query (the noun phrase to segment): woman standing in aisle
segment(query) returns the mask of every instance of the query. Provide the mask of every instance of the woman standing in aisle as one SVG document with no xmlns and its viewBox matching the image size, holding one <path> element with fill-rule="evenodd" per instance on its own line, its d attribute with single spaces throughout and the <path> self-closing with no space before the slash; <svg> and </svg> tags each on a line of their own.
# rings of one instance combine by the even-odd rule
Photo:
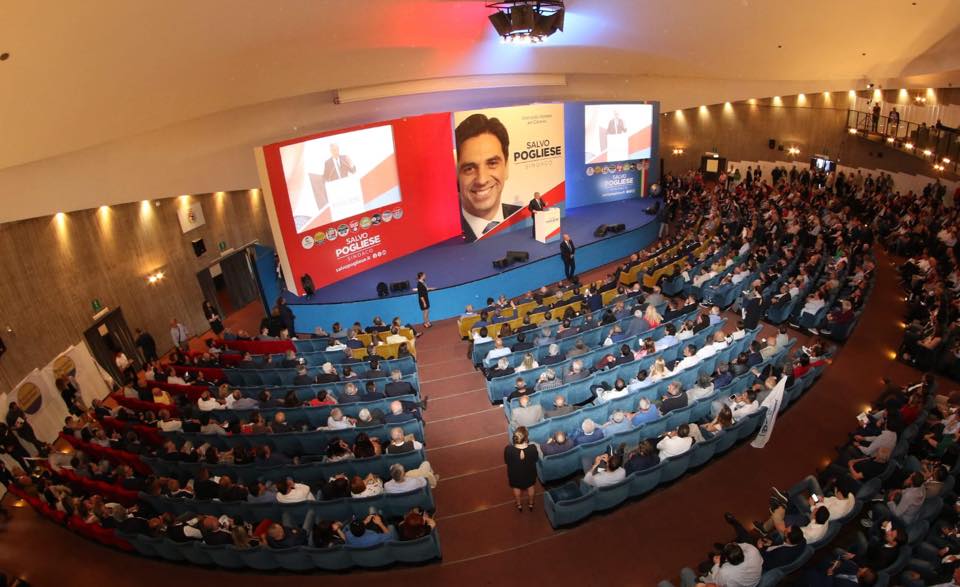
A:
<svg viewBox="0 0 960 587">
<path fill-rule="evenodd" d="M 422 310 L 424 328 L 430 328 L 431 326 L 429 315 L 430 302 L 429 301 L 429 289 L 425 282 L 425 273 L 420 271 L 417 275 L 417 292 L 420 309 Z"/>
<path fill-rule="evenodd" d="M 512 439 L 513 443 L 504 449 L 504 459 L 507 470 L 508 481 L 514 495 L 518 512 L 523 512 L 522 498 L 524 491 L 527 495 L 528 509 L 533 510 L 535 486 L 537 475 L 536 465 L 540 457 L 539 447 L 528 444 L 528 432 L 526 427 L 520 426 L 514 431 Z"/>
</svg>

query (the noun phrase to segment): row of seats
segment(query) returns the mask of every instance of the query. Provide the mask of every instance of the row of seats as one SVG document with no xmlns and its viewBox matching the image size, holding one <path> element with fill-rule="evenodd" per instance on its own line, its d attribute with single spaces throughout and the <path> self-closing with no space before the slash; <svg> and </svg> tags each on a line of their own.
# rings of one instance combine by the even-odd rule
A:
<svg viewBox="0 0 960 587">
<path fill-rule="evenodd" d="M 620 344 L 626 344 L 635 347 L 637 340 L 647 337 L 650 333 L 659 330 L 660 334 L 659 339 L 663 336 L 663 325 L 636 337 L 631 337 L 610 347 L 600 347 L 573 359 L 569 359 L 553 365 L 546 365 L 501 377 L 495 377 L 487 382 L 488 394 L 492 404 L 499 402 L 514 391 L 517 378 L 523 379 L 528 388 L 533 389 L 540 375 L 548 369 L 552 369 L 560 380 L 564 379 L 572 361 L 579 360 L 583 363 L 585 372 L 608 353 L 618 357 Z M 658 358 L 662 358 L 668 363 L 679 358 L 683 347 L 692 344 L 699 349 L 713 333 L 725 326 L 725 319 L 719 323 L 708 327 L 691 338 L 666 348 L 653 355 L 617 367 L 620 371 L 629 371 L 628 380 L 636 375 L 639 369 L 645 364 L 649 367 Z"/>
<path fill-rule="evenodd" d="M 226 371 L 227 381 L 232 385 L 243 386 L 266 385 L 275 380 L 275 376 L 279 375 L 285 384 L 289 384 L 287 380 L 292 381 L 292 377 L 296 376 L 296 367 L 279 367 L 269 366 L 265 363 L 258 363 L 254 365 L 247 363 L 242 363 Z M 360 376 L 372 370 L 368 361 L 340 362 L 335 363 L 326 360 L 326 352 L 323 357 L 315 353 L 309 353 L 301 356 L 305 362 L 308 374 L 315 376 L 320 373 L 319 367 L 325 363 L 331 362 L 338 372 L 342 372 L 344 367 L 348 367 Z M 411 356 L 394 359 L 387 359 L 380 362 L 379 367 L 388 373 L 395 369 L 399 369 L 403 375 L 417 374 L 417 367 L 415 359 Z M 279 364 L 285 358 L 280 356 L 275 364 Z"/>
<path fill-rule="evenodd" d="M 385 454 L 359 459 L 351 459 L 327 463 L 318 461 L 295 464 L 268 465 L 256 463 L 239 465 L 226 463 L 212 464 L 170 461 L 159 458 L 144 456 L 140 458 L 158 475 L 195 478 L 200 468 L 206 468 L 212 476 L 227 475 L 234 480 L 248 485 L 257 481 L 274 480 L 289 477 L 306 484 L 316 485 L 339 473 L 349 476 L 365 477 L 371 473 L 382 478 L 388 477 L 390 466 L 394 464 L 401 464 L 406 471 L 418 468 L 425 459 L 424 453 L 421 449 L 404 453 L 394 454 Z"/>
<path fill-rule="evenodd" d="M 765 421 L 767 407 L 758 411 L 737 422 L 731 427 L 694 446 L 686 453 L 665 460 L 652 468 L 634 473 L 621 482 L 612 486 L 597 488 L 578 480 L 548 491 L 545 495 L 545 510 L 551 525 L 555 528 L 576 523 L 599 511 L 611 509 L 631 498 L 636 498 L 680 477 L 688 471 L 698 468 L 715 456 L 725 452 L 738 442 L 752 436 Z M 809 387 L 821 372 L 817 367 L 796 381 L 786 390 L 781 410 L 785 408 Z"/>
<path fill-rule="evenodd" d="M 328 548 L 296 547 L 283 549 L 257 548 L 238 548 L 231 545 L 207 545 L 198 541 L 180 543 L 164 538 L 118 534 L 140 554 L 173 562 L 188 562 L 199 565 L 236 569 L 251 569 L 263 571 L 283 570 L 300 572 L 320 569 L 332 571 L 344 570 L 353 567 L 379 568 L 399 563 L 422 563 L 441 558 L 439 538 L 435 530 L 428 535 L 416 540 L 406 541 L 394 540 L 372 547 L 361 548 L 338 546 Z"/>
<path fill-rule="evenodd" d="M 216 500 L 181 499 L 141 494 L 140 499 L 149 504 L 157 511 L 171 512 L 177 516 L 190 513 L 218 516 L 224 515 L 256 524 L 264 520 L 285 520 L 288 525 L 301 526 L 309 511 L 315 512 L 316 519 L 333 520 L 363 519 L 374 509 L 386 519 L 401 518 L 412 509 L 418 507 L 428 512 L 435 509 L 434 499 L 429 486 L 404 493 L 389 493 L 363 498 L 346 497 L 341 499 L 292 503 L 269 503 L 227 502 Z"/>
<path fill-rule="evenodd" d="M 392 379 L 387 377 L 374 379 L 357 379 L 321 384 L 313 384 L 301 386 L 283 385 L 274 382 L 268 384 L 262 383 L 249 386 L 241 386 L 237 387 L 245 397 L 258 398 L 262 391 L 281 392 L 285 395 L 288 391 L 293 390 L 302 402 L 314 398 L 317 392 L 324 389 L 333 392 L 338 398 L 344 396 L 346 384 L 353 382 L 362 393 L 368 381 L 372 381 L 378 391 L 383 392 L 385 387 Z M 150 384 L 171 393 L 186 395 L 190 401 L 196 401 L 206 391 L 212 391 L 208 385 L 183 385 L 158 382 Z M 420 387 L 417 373 L 402 376 L 401 380 L 410 384 L 417 391 Z"/>
<path fill-rule="evenodd" d="M 193 442 L 196 446 L 207 443 L 221 450 L 226 450 L 236 446 L 253 447 L 268 445 L 281 452 L 288 454 L 323 454 L 328 443 L 336 437 L 352 444 L 359 433 L 363 432 L 372 438 L 376 437 L 382 440 L 389 437 L 390 430 L 396 427 L 402 428 L 405 435 L 413 434 L 414 438 L 422 443 L 424 439 L 423 425 L 420 420 L 413 419 L 399 424 L 391 424 L 362 428 L 350 428 L 335 430 L 322 430 L 268 434 L 232 434 L 228 435 L 206 434 L 179 431 L 162 433 L 167 439 L 172 440 L 179 445 L 188 440 Z"/>
</svg>

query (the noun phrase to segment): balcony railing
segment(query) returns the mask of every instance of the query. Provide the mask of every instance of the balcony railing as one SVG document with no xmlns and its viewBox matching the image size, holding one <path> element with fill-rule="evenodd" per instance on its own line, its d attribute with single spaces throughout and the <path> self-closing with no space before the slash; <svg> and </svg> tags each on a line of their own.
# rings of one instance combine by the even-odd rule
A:
<svg viewBox="0 0 960 587">
<path fill-rule="evenodd" d="M 868 139 L 884 143 L 888 146 L 916 156 L 926 160 L 936 167 L 936 171 L 947 171 L 957 175 L 960 158 L 960 133 L 956 129 L 940 126 L 929 126 L 901 120 L 894 120 L 887 116 L 875 116 L 869 112 L 848 110 L 847 125 L 850 132 L 860 134 Z"/>
</svg>

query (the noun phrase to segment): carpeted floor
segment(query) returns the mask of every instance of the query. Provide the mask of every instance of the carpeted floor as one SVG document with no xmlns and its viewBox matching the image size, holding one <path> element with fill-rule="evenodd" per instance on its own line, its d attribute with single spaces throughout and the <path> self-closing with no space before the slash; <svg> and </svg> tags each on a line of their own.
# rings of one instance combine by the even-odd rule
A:
<svg viewBox="0 0 960 587">
<path fill-rule="evenodd" d="M 443 561 L 423 566 L 323 575 L 324 585 L 348 585 L 370 580 L 422 585 L 565 584 L 653 585 L 665 578 L 676 580 L 680 567 L 698 562 L 716 541 L 732 535 L 721 514 L 729 510 L 745 521 L 763 516 L 771 485 L 786 486 L 823 465 L 853 426 L 855 416 L 879 392 L 882 375 L 902 383 L 919 377 L 917 372 L 891 358 L 901 336 L 902 299 L 893 269 L 883 253 L 878 255 L 878 281 L 859 326 L 820 380 L 779 419 L 771 442 L 762 451 L 743 444 L 695 472 L 638 500 L 567 530 L 553 531 L 542 511 L 518 513 L 512 506 L 501 454 L 507 441 L 506 422 L 501 408 L 488 404 L 484 380 L 465 357 L 466 343 L 458 342 L 455 320 L 439 322 L 418 341 L 420 377 L 424 393 L 432 398 L 426 416 L 427 456 L 442 479 L 435 493 Z M 0 528 L 0 568 L 25 575 L 35 585 L 140 585 L 147 587 L 226 580 L 236 587 L 286 585 L 291 577 L 285 574 L 234 573 L 155 561 L 102 548 L 42 519 L 28 509 L 12 508 L 14 519 Z M 259 321 L 258 311 L 250 310 L 235 316 L 240 328 L 246 320 Z"/>
</svg>

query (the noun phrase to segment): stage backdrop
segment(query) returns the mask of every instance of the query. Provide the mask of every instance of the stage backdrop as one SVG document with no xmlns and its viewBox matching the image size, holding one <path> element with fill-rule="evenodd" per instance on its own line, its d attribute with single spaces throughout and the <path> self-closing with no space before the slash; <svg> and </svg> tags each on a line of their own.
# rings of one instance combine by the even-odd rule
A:
<svg viewBox="0 0 960 587">
<path fill-rule="evenodd" d="M 460 234 L 455 174 L 449 112 L 394 120 L 313 135 L 262 147 L 256 152 L 268 211 L 288 289 L 302 295 L 301 276 L 310 273 L 316 289 Z"/>
<path fill-rule="evenodd" d="M 569 152 L 566 158 L 567 207 L 572 208 L 646 196 L 650 185 L 658 181 L 659 174 L 658 145 L 658 128 L 659 104 L 654 103 L 623 103 L 613 104 L 565 103 L 566 143 Z"/>
<path fill-rule="evenodd" d="M 527 206 L 538 191 L 549 206 L 562 206 L 565 198 L 565 159 L 568 155 L 564 146 L 564 104 L 533 104 L 529 105 L 456 112 L 453 119 L 457 169 L 457 190 L 459 195 L 460 217 L 465 240 L 472 241 L 530 224 L 530 213 Z M 490 211 L 497 212 L 494 219 L 489 218 Z"/>
</svg>

